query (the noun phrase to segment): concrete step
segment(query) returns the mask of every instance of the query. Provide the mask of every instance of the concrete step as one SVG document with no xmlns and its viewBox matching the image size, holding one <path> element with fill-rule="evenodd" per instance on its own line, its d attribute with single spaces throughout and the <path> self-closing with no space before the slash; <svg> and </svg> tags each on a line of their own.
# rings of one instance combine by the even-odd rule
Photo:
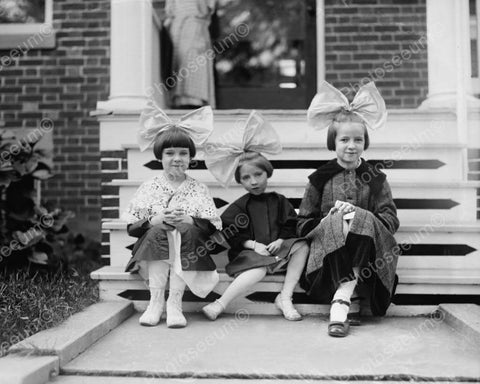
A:
<svg viewBox="0 0 480 384">
<path fill-rule="evenodd" d="M 417 294 L 469 294 L 480 291 L 480 223 L 469 223 L 449 225 L 442 221 L 435 221 L 435 216 L 430 223 L 425 225 L 414 223 L 402 225 L 396 235 L 397 241 L 402 244 L 403 254 L 399 259 L 397 271 L 403 286 L 399 291 Z M 126 247 L 135 242 L 135 238 L 129 237 L 126 231 L 126 223 L 119 220 L 103 222 L 103 230 L 107 232 L 109 237 L 109 247 L 110 265 L 123 269 L 132 255 Z M 218 268 L 222 269 L 228 262 L 226 251 L 213 256 Z"/>
<path fill-rule="evenodd" d="M 415 257 L 415 252 L 419 253 L 421 257 L 436 257 L 434 264 L 441 263 L 440 259 L 447 258 L 471 257 L 470 261 L 477 265 L 477 263 L 473 258 L 480 259 L 480 223 L 469 223 L 449 225 L 443 221 L 432 221 L 426 225 L 416 224 L 405 224 L 401 226 L 396 234 L 396 238 L 399 243 L 405 243 L 414 245 L 417 247 L 403 247 L 404 251 L 404 255 L 401 259 L 410 259 Z M 126 234 L 126 223 L 120 220 L 107 221 L 103 223 L 103 230 L 110 231 L 110 238 L 111 254 L 116 256 L 125 255 L 127 259 L 123 264 L 124 266 L 129 257 L 129 251 L 124 248 L 136 240 Z M 440 246 L 449 244 L 463 245 L 467 247 L 442 247 Z M 432 260 L 430 258 L 426 265 L 431 267 Z M 451 267 L 449 263 L 442 267 Z"/>
<path fill-rule="evenodd" d="M 424 217 L 426 222 L 432 215 L 438 215 L 445 222 L 470 222 L 474 223 L 477 219 L 476 215 L 477 199 L 477 188 L 480 188 L 480 182 L 458 182 L 408 181 L 404 180 L 391 182 L 392 193 L 397 204 L 399 218 L 401 222 L 419 221 L 419 217 Z M 294 199 L 293 204 L 297 208 L 304 193 L 307 179 L 301 181 L 280 181 L 271 179 L 268 189 L 284 194 L 288 199 Z M 105 184 L 119 187 L 119 211 L 122 212 L 126 209 L 129 202 L 142 182 L 142 180 L 116 180 Z M 206 184 L 209 188 L 211 196 L 222 200 L 227 203 L 231 203 L 236 199 L 246 193 L 242 185 L 234 184 L 226 190 L 214 181 L 207 181 Z M 220 209 L 220 213 L 226 208 L 226 204 Z"/>
<path fill-rule="evenodd" d="M 52 355 L 57 356 L 61 365 L 65 364 L 87 349 L 90 345 L 94 343 L 113 329 L 133 314 L 133 307 L 130 303 L 112 302 L 102 302 L 91 305 L 82 311 L 75 314 L 58 326 L 37 333 L 25 339 L 9 348 L 9 354 L 31 354 Z"/>
<path fill-rule="evenodd" d="M 403 180 L 424 180 L 427 173 L 431 181 L 462 181 L 464 162 L 464 155 L 460 144 L 403 143 L 390 143 L 374 144 L 361 156 L 368 160 L 384 160 L 384 170 L 390 181 Z M 275 168 L 273 180 L 296 180 L 304 182 L 311 173 L 320 165 L 318 161 L 326 161 L 335 157 L 335 153 L 327 150 L 324 143 L 308 142 L 286 142 L 280 154 L 267 156 Z M 146 179 L 155 175 L 157 171 L 148 167 L 155 158 L 150 150 L 141 153 L 136 143 L 122 146 L 127 152 L 128 175 L 130 179 Z M 191 176 L 203 181 L 214 180 L 213 176 L 204 168 L 205 149 L 198 151 L 195 160 L 200 163 L 193 163 L 190 170 Z M 206 150 L 212 149 L 207 143 Z"/>
<path fill-rule="evenodd" d="M 62 375 L 157 378 L 159 382 L 165 379 L 189 379 L 193 380 L 220 379 L 227 383 L 230 379 L 248 379 L 255 382 L 266 379 L 297 380 L 383 381 L 475 381 L 480 379 L 480 368 L 478 364 L 479 346 L 461 334 L 447 322 L 443 312 L 436 312 L 433 316 L 408 317 L 366 318 L 361 327 L 351 327 L 349 336 L 343 339 L 332 338 L 327 335 L 327 316 L 308 316 L 301 322 L 289 322 L 278 316 L 254 316 L 246 310 L 235 315 L 224 315 L 215 322 L 210 322 L 198 314 L 187 314 L 188 326 L 181 330 L 167 328 L 163 320 L 158 327 L 142 327 L 138 325 L 139 314 L 133 316 L 77 358 L 61 368 Z"/>
<path fill-rule="evenodd" d="M 443 257 L 438 257 L 428 264 L 422 261 L 422 256 L 412 257 L 400 256 L 397 272 L 399 279 L 399 285 L 397 289 L 397 294 L 434 294 L 457 295 L 480 294 L 480 264 L 477 250 L 476 265 L 464 265 L 457 260 L 451 261 L 451 267 L 430 266 L 437 260 Z M 100 287 L 104 299 L 110 299 L 120 292 L 129 289 L 141 290 L 148 289 L 140 275 L 124 272 L 124 265 L 113 265 L 104 267 L 92 273 L 92 278 L 101 281 Z M 280 292 L 283 283 L 284 275 L 268 275 L 252 289 L 252 292 Z M 232 280 L 224 271 L 224 267 L 228 261 L 225 253 L 212 256 L 220 273 L 220 281 L 213 291 L 221 295 Z M 295 292 L 304 292 L 298 285 Z"/>
<path fill-rule="evenodd" d="M 102 376 L 65 376 L 61 375 L 49 382 L 51 384 L 160 384 L 159 378 L 139 377 L 128 377 L 114 376 L 110 377 Z M 232 384 L 252 384 L 252 378 L 238 379 L 228 379 L 223 377 L 214 379 L 201 379 L 201 384 L 221 384 L 225 383 Z M 200 380 L 189 378 L 161 378 L 161 384 L 191 384 L 193 380 L 198 381 Z M 322 378 L 317 380 L 313 379 L 308 379 L 307 383 L 332 384 L 338 384 L 340 380 L 326 380 Z M 281 380 L 286 380 L 280 374 L 278 378 L 265 379 L 261 379 L 261 384 L 276 384 Z M 305 379 L 293 380 L 289 379 L 288 384 L 306 384 Z M 382 381 L 381 384 L 398 384 L 398 381 Z M 373 381 L 365 381 L 355 381 L 355 384 L 369 384 Z M 431 384 L 444 384 L 444 381 L 430 381 Z M 460 382 L 449 381 L 448 384 L 460 384 Z"/>
</svg>

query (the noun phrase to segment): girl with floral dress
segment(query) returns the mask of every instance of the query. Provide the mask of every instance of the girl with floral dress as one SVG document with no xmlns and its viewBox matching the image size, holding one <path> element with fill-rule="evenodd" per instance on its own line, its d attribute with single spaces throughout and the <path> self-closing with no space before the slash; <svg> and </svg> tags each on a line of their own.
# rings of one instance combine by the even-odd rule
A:
<svg viewBox="0 0 480 384">
<path fill-rule="evenodd" d="M 210 107 L 203 107 L 186 115 L 175 124 L 155 104 L 151 103 L 141 116 L 141 128 L 138 135 L 141 151 L 152 145 L 155 157 L 162 162 L 163 170 L 160 174 L 143 183 L 136 192 L 122 217 L 127 223 L 128 234 L 138 238 L 134 246 L 131 259 L 127 266 L 127 271 L 138 270 L 148 281 L 150 292 L 150 303 L 138 322 L 142 325 L 152 326 L 159 323 L 165 306 L 165 291 L 169 281 L 169 293 L 166 305 L 166 322 L 168 327 L 174 328 L 185 327 L 187 322 L 182 312 L 182 298 L 186 285 L 196 296 L 205 297 L 212 290 L 219 280 L 215 264 L 203 245 L 215 231 L 221 229 L 221 221 L 217 214 L 216 208 L 206 186 L 187 175 L 186 171 L 196 152 L 195 146 L 205 142 L 213 129 L 213 115 Z"/>
</svg>

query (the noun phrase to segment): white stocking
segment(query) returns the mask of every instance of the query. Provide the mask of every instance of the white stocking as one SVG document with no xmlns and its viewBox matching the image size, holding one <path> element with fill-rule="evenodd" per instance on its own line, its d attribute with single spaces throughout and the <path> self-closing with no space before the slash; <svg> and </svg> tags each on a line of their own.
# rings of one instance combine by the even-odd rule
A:
<svg viewBox="0 0 480 384">
<path fill-rule="evenodd" d="M 359 267 L 354 267 L 353 269 L 355 277 L 354 280 L 349 281 L 341 283 L 334 295 L 332 302 L 333 301 L 338 300 L 342 300 L 349 303 L 357 283 L 359 271 Z M 335 321 L 342 322 L 346 321 L 349 308 L 349 306 L 339 303 L 335 303 L 331 305 L 330 316 L 330 321 Z"/>
</svg>

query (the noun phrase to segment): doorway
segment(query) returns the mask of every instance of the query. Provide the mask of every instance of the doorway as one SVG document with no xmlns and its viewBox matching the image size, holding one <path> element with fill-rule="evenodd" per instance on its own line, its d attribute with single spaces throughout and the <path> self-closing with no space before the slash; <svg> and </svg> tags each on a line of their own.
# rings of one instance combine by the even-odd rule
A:
<svg viewBox="0 0 480 384">
<path fill-rule="evenodd" d="M 212 23 L 212 39 L 216 53 L 215 65 L 217 109 L 253 108 L 264 109 L 306 109 L 316 90 L 316 0 L 293 1 L 289 0 L 219 0 L 216 13 Z"/>
</svg>

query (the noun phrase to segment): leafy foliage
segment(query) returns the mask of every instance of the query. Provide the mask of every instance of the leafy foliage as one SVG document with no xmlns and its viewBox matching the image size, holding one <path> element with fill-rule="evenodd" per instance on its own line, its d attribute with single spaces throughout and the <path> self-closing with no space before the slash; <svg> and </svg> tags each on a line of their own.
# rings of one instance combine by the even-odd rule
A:
<svg viewBox="0 0 480 384">
<path fill-rule="evenodd" d="M 63 211 L 58 207 L 48 203 L 42 205 L 38 197 L 39 180 L 51 177 L 50 171 L 53 154 L 53 144 L 44 130 L 37 129 L 29 132 L 24 131 L 20 132 L 6 131 L 0 132 L 0 188 L 1 192 L 0 211 L 1 215 L 0 226 L 0 266 L 4 265 L 20 267 L 30 262 L 41 264 L 53 269 L 67 268 L 69 263 L 78 259 L 95 260 L 99 258 L 100 243 L 85 240 L 82 235 L 72 235 L 67 226 L 68 220 L 75 216 L 72 211 Z"/>
</svg>

